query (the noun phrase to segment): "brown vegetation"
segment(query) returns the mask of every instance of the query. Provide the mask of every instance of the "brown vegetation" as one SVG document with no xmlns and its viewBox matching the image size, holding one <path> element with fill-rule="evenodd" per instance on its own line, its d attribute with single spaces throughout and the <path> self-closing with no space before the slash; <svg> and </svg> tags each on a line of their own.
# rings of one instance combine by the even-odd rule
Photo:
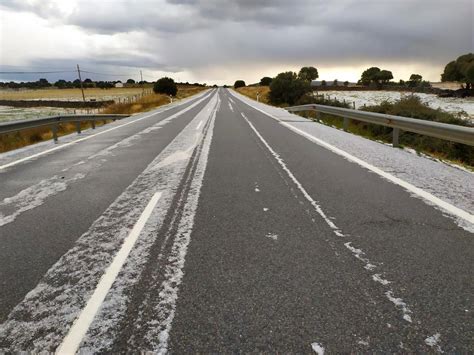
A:
<svg viewBox="0 0 474 355">
<path fill-rule="evenodd" d="M 246 96 L 254 100 L 257 100 L 257 93 L 259 93 L 259 101 L 264 103 L 269 104 L 268 94 L 270 90 L 268 86 L 248 86 L 244 87 L 241 87 L 235 90 L 237 91 L 241 94 Z"/>
<path fill-rule="evenodd" d="M 0 135 L 0 152 L 3 152 L 19 148 L 46 140 L 52 139 L 52 133 L 49 127 L 41 127 Z M 125 103 L 113 104 L 102 110 L 101 113 L 114 114 L 132 114 L 147 111 L 170 102 L 170 98 L 164 95 L 150 94 L 132 103 Z M 206 89 L 206 87 L 185 86 L 179 88 L 176 99 L 182 99 L 198 93 Z M 67 135 L 76 131 L 76 123 L 66 123 L 60 125 L 58 132 L 59 136 Z M 82 129 L 90 128 L 90 123 L 86 122 L 81 124 Z M 105 122 L 97 122 L 97 126 L 107 123 Z"/>
</svg>

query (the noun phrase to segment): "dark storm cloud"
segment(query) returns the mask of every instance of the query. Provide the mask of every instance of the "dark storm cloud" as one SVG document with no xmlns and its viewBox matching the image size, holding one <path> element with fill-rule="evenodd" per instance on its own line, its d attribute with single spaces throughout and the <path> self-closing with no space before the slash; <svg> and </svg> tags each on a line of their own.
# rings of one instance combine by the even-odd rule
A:
<svg viewBox="0 0 474 355">
<path fill-rule="evenodd" d="M 45 18 L 53 18 L 66 24 L 77 26 L 90 34 L 100 33 L 110 35 L 137 32 L 144 34 L 144 39 L 136 42 L 136 50 L 147 55 L 135 57 L 126 54 L 128 48 L 122 48 L 119 55 L 103 57 L 95 62 L 99 64 L 154 67 L 158 70 L 186 70 L 190 72 L 204 68 L 224 67 L 230 65 L 244 67 L 263 63 L 286 65 L 360 65 L 370 63 L 376 65 L 381 61 L 386 63 L 429 64 L 441 65 L 461 54 L 474 50 L 473 25 L 473 0 L 340 0 L 336 1 L 308 0 L 166 0 L 104 1 L 80 0 L 74 10 L 65 15 L 51 1 L 45 0 L 33 6 L 20 1 L 4 0 L 1 6 L 20 11 L 31 11 Z"/>
</svg>

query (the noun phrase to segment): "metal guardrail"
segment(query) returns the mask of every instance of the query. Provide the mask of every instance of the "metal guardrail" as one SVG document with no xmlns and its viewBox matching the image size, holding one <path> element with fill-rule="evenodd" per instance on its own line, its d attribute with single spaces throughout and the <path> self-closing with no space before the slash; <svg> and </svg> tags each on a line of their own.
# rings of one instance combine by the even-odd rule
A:
<svg viewBox="0 0 474 355">
<path fill-rule="evenodd" d="M 94 115 L 68 115 L 54 116 L 36 119 L 21 120 L 15 121 L 8 121 L 0 124 L 0 134 L 15 132 L 27 129 L 36 128 L 50 125 L 55 143 L 58 141 L 58 128 L 61 123 L 76 122 L 76 130 L 79 135 L 81 132 L 81 122 L 92 122 L 92 128 L 95 129 L 95 122 L 105 120 L 115 120 L 129 117 L 129 115 L 115 114 L 98 114 Z"/>
<path fill-rule="evenodd" d="M 311 104 L 307 105 L 295 106 L 286 108 L 289 112 L 308 111 L 316 111 L 318 116 L 322 113 L 329 114 L 343 118 L 343 129 L 347 131 L 351 119 L 393 128 L 392 144 L 395 148 L 399 146 L 399 138 L 400 130 L 411 132 L 464 144 L 474 146 L 474 128 L 410 118 L 384 114 L 362 111 L 329 106 L 316 104 Z"/>
</svg>

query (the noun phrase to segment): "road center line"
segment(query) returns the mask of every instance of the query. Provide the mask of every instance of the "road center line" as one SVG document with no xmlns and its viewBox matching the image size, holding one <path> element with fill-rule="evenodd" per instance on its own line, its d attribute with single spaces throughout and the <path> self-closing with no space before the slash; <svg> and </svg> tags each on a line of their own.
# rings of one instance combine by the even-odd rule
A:
<svg viewBox="0 0 474 355">
<path fill-rule="evenodd" d="M 62 354 L 75 354 L 81 342 L 88 330 L 95 316 L 103 302 L 108 292 L 113 284 L 133 247 L 152 212 L 163 192 L 156 192 L 150 200 L 140 217 L 129 234 L 124 241 L 121 248 L 101 278 L 94 292 L 87 303 L 87 304 L 73 324 L 64 340 L 55 353 Z"/>
<path fill-rule="evenodd" d="M 268 113 L 245 101 L 241 100 L 243 102 L 254 109 L 276 120 L 289 129 L 307 138 L 317 144 L 375 173 L 389 181 L 400 186 L 433 205 L 435 205 L 451 214 L 468 222 L 474 225 L 474 215 L 455 206 L 401 179 L 352 155 L 351 154 L 328 143 L 302 130 L 295 127 L 288 123 L 283 121 L 269 113 Z"/>
<path fill-rule="evenodd" d="M 157 114 L 165 112 L 171 109 L 180 106 L 172 106 L 162 111 L 153 113 L 115 127 L 110 128 L 106 130 L 96 133 L 92 135 L 81 138 L 44 151 L 34 154 L 0 166 L 0 171 L 9 167 L 14 166 L 23 162 L 46 154 L 54 151 L 59 150 L 72 145 L 92 138 L 100 135 L 138 122 L 153 116 Z M 200 99 L 204 101 L 204 97 Z"/>
</svg>

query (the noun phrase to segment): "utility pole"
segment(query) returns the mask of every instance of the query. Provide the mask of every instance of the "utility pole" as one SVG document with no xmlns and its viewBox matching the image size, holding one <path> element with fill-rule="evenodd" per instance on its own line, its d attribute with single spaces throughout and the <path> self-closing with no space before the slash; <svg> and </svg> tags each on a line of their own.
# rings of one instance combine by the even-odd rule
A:
<svg viewBox="0 0 474 355">
<path fill-rule="evenodd" d="M 84 102 L 86 101 L 85 98 L 83 86 L 81 76 L 79 65 L 77 63 L 77 69 L 80 82 L 80 85 L 82 93 L 83 100 Z"/>
<path fill-rule="evenodd" d="M 140 71 L 141 80 L 142 90 L 142 94 L 144 97 L 144 90 L 145 92 L 144 85 L 142 71 L 141 69 Z"/>
</svg>

